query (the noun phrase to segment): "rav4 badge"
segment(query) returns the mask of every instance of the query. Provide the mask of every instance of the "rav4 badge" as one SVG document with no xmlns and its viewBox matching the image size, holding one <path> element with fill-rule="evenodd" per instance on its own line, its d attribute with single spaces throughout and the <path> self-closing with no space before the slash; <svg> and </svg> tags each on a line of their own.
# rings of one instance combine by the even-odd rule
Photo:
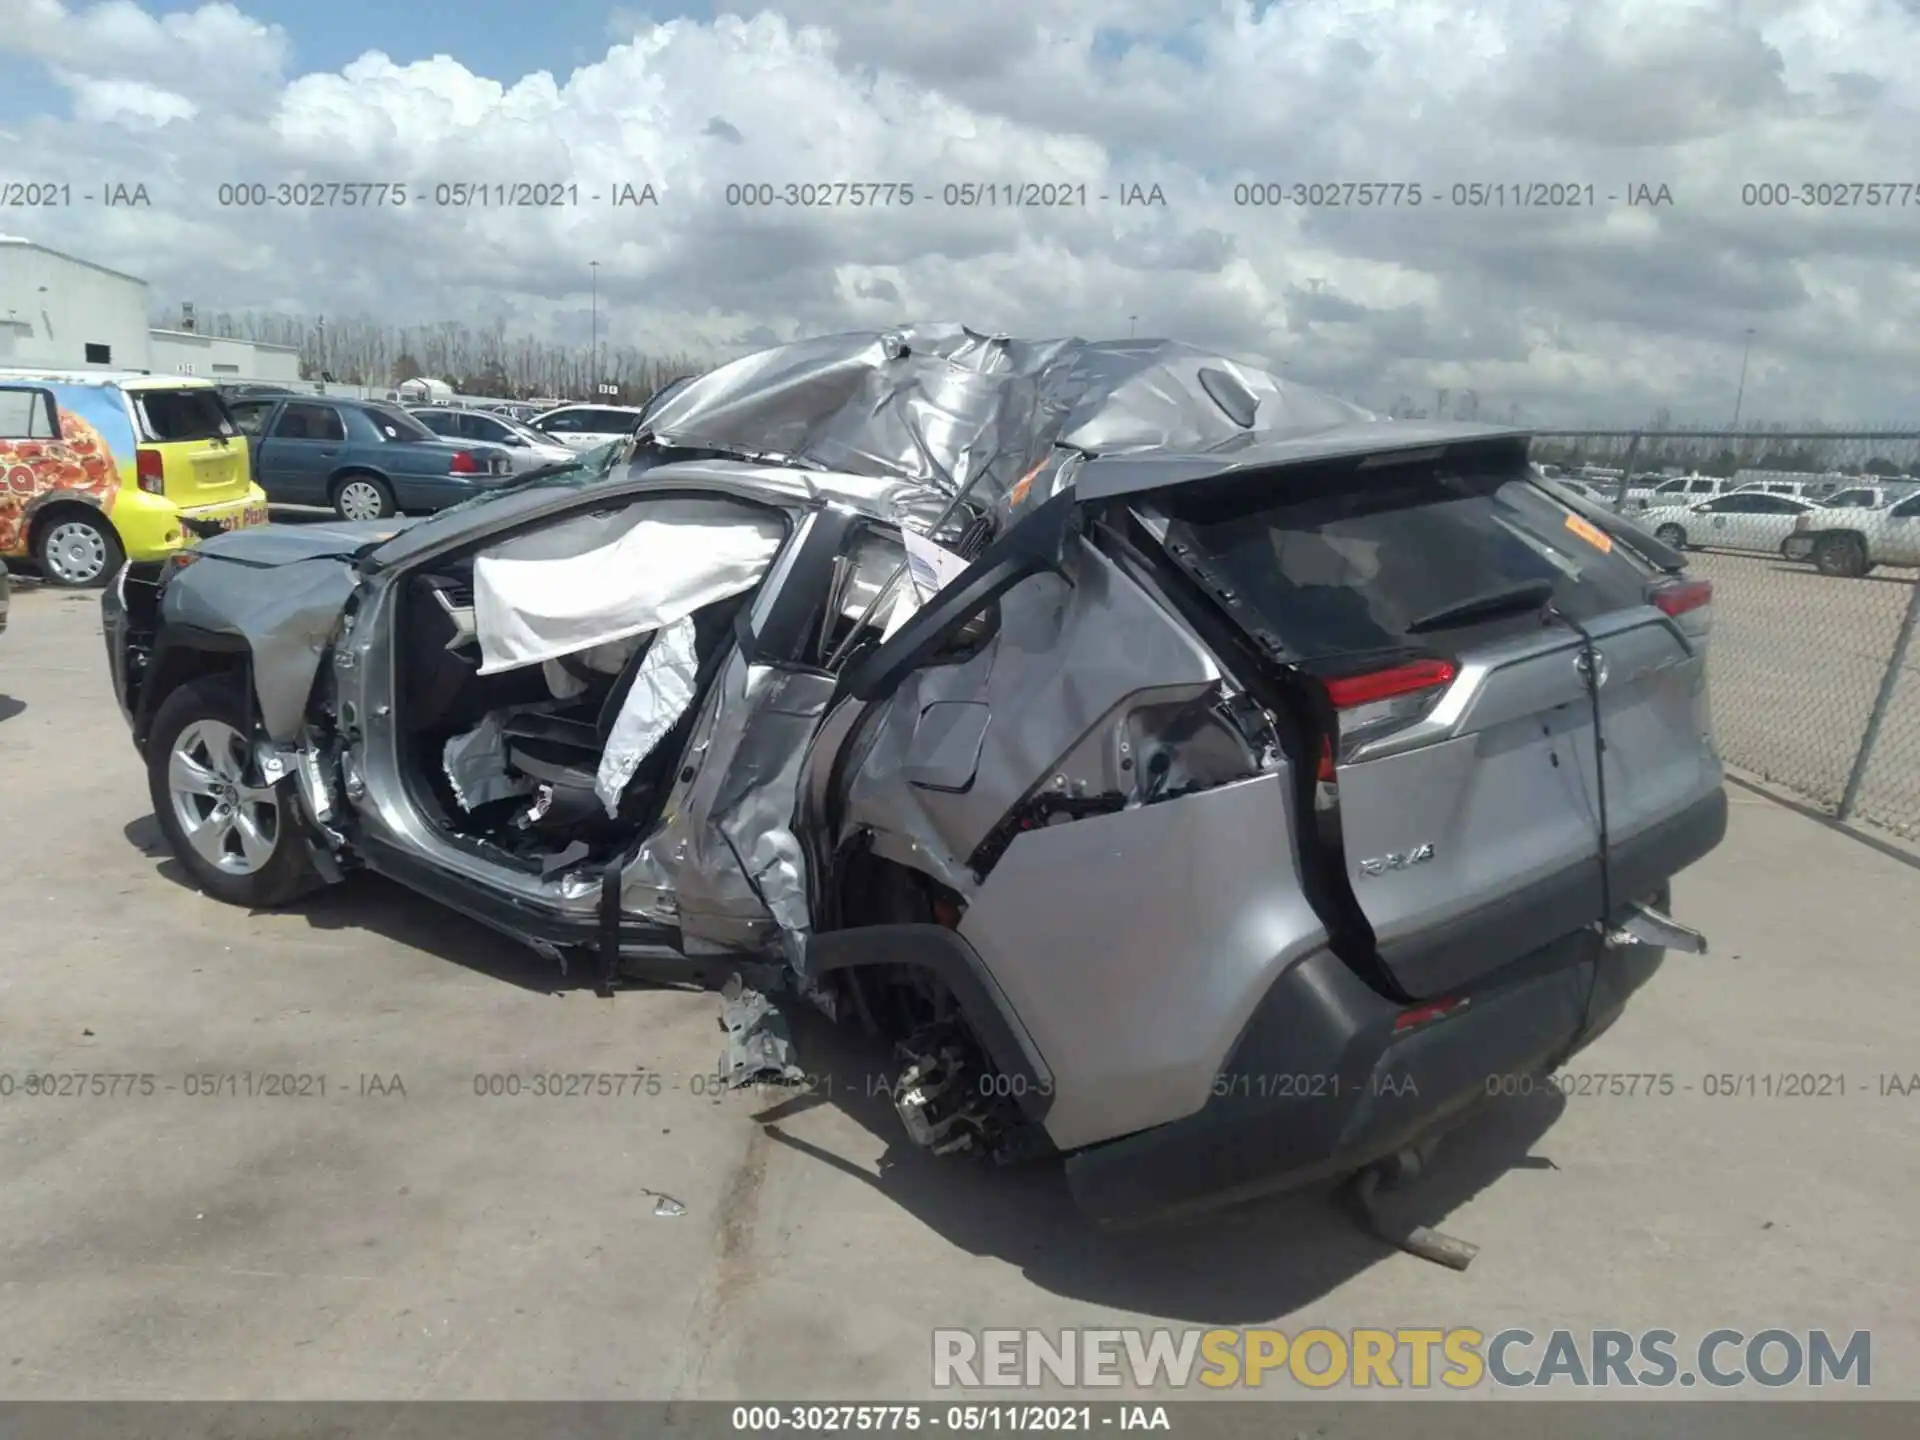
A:
<svg viewBox="0 0 1920 1440">
<path fill-rule="evenodd" d="M 1405 869 L 1412 865 L 1431 860 L 1434 855 L 1434 846 L 1429 842 L 1425 842 L 1404 853 L 1390 853 L 1384 856 L 1362 860 L 1359 867 L 1363 875 L 1371 877 Z"/>
</svg>

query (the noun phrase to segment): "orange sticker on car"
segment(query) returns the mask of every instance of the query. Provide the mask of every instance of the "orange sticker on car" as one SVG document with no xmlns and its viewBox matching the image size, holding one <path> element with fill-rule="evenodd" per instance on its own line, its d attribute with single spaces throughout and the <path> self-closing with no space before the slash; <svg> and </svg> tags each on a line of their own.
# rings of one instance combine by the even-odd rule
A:
<svg viewBox="0 0 1920 1440">
<path fill-rule="evenodd" d="M 1034 480 L 1046 466 L 1048 460 L 1044 458 L 1036 464 L 1012 486 L 1008 494 L 1009 503 L 1016 507 L 1025 501 Z"/>
<path fill-rule="evenodd" d="M 1604 553 L 1609 553 L 1613 547 L 1613 541 L 1604 531 L 1577 514 L 1569 514 L 1565 522 L 1566 528 Z"/>
</svg>

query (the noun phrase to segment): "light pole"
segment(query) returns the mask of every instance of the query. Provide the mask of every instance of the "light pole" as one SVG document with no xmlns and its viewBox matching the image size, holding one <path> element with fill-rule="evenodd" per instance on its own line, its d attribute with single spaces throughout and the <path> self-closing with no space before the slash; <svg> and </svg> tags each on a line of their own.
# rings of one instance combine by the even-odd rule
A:
<svg viewBox="0 0 1920 1440">
<path fill-rule="evenodd" d="M 1137 315 L 1130 315 L 1129 320 L 1129 338 L 1134 338 L 1136 329 L 1137 319 Z"/>
<path fill-rule="evenodd" d="M 1737 430 L 1744 397 L 1744 388 L 1746 381 L 1752 339 L 1755 332 L 1753 327 L 1749 327 L 1744 331 L 1745 339 L 1735 405 L 1730 429 Z"/>
<path fill-rule="evenodd" d="M 599 262 L 589 262 L 592 280 L 591 322 L 592 326 L 589 359 L 592 378 L 593 396 L 597 399 L 599 392 L 598 343 L 597 338 L 597 271 Z"/>
</svg>

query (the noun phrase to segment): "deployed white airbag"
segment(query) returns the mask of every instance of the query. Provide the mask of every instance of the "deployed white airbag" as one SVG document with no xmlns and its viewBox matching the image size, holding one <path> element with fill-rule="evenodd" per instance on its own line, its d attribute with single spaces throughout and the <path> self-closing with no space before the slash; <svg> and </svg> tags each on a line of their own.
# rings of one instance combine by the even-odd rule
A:
<svg viewBox="0 0 1920 1440">
<path fill-rule="evenodd" d="M 621 795 L 639 765 L 681 717 L 694 699 L 698 662 L 695 647 L 695 620 L 686 616 L 661 632 L 643 658 L 611 730 L 597 770 L 595 790 L 610 818 L 616 818 Z"/>
<path fill-rule="evenodd" d="M 535 788 L 532 780 L 509 773 L 503 725 L 512 710 L 498 710 L 488 713 L 473 730 L 449 738 L 443 749 L 443 768 L 458 803 L 469 812 L 497 800 L 530 793 Z"/>
<path fill-rule="evenodd" d="M 645 500 L 613 513 L 588 515 L 508 541 L 477 556 L 473 566 L 474 611 L 484 675 L 526 666 L 672 625 L 697 610 L 753 588 L 765 572 L 785 537 L 783 521 L 763 510 L 718 498 Z"/>
</svg>

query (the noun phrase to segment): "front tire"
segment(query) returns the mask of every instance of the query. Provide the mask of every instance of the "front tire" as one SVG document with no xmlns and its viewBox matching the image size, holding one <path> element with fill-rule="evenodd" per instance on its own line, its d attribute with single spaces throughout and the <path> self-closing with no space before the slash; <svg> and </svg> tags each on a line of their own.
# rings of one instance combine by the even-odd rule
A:
<svg viewBox="0 0 1920 1440">
<path fill-rule="evenodd" d="M 1864 546 L 1858 538 L 1850 535 L 1831 535 L 1822 538 L 1814 547 L 1812 558 L 1817 570 L 1824 575 L 1843 578 L 1858 578 L 1866 575 L 1870 567 Z"/>
<path fill-rule="evenodd" d="M 66 509 L 45 519 L 36 529 L 33 546 L 34 557 L 43 578 L 52 585 L 68 588 L 81 588 L 105 584 L 125 561 L 124 549 L 110 523 L 104 516 L 76 509 Z"/>
<path fill-rule="evenodd" d="M 1685 530 L 1679 525 L 1670 523 L 1659 526 L 1655 532 L 1655 538 L 1674 549 L 1683 550 L 1687 548 L 1687 536 Z"/>
<path fill-rule="evenodd" d="M 390 518 L 396 511 L 394 495 L 386 482 L 377 476 L 366 474 L 353 474 L 342 478 L 334 488 L 333 502 L 336 513 L 344 520 L 372 520 Z"/>
<path fill-rule="evenodd" d="M 261 783 L 247 736 L 250 724 L 239 685 L 227 677 L 209 677 L 187 683 L 169 694 L 153 720 L 146 749 L 150 794 L 155 816 L 172 852 L 202 891 L 227 903 L 255 909 L 280 906 L 318 887 L 319 877 L 311 864 L 290 793 Z"/>
</svg>

